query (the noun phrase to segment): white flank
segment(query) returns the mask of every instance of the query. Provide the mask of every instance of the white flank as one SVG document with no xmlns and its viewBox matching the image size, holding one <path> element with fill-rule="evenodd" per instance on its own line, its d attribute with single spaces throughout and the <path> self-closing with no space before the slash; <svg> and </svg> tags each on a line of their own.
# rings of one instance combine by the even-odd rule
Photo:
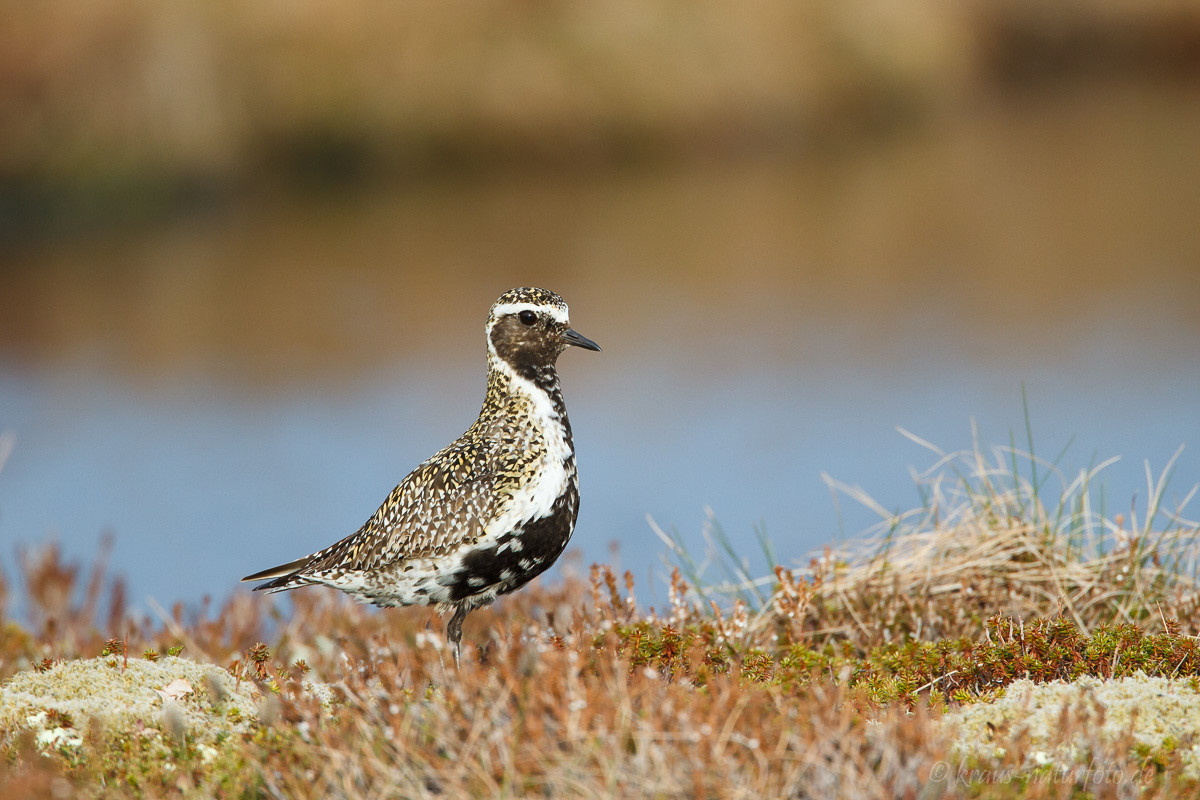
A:
<svg viewBox="0 0 1200 800">
<path fill-rule="evenodd" d="M 545 437 L 546 451 L 534 472 L 535 479 L 513 495 L 513 500 L 503 514 L 489 521 L 484 530 L 484 538 L 475 548 L 487 547 L 499 537 L 549 513 L 554 503 L 566 490 L 574 472 L 572 456 L 561 420 L 549 396 L 530 381 L 517 375 L 507 363 L 494 356 L 490 361 L 490 368 L 503 370 L 509 379 L 511 390 L 524 396 L 530 402 L 529 415 Z M 440 581 L 459 572 L 467 550 L 463 549 L 445 559 L 421 559 L 408 562 L 406 571 L 380 583 L 361 573 L 350 573 L 333 580 L 317 580 L 354 593 L 360 602 L 371 602 L 381 605 L 444 604 L 450 602 L 451 588 Z M 483 589 L 473 599 L 474 605 L 485 605 L 496 597 L 497 586 L 483 588 L 478 581 L 468 579 L 469 585 Z M 513 539 L 497 548 L 519 551 L 521 546 L 518 540 Z M 513 577 L 509 571 L 500 576 L 504 581 Z"/>
<path fill-rule="evenodd" d="M 485 528 L 485 536 L 491 538 L 521 527 L 526 523 L 549 514 L 555 501 L 566 492 L 574 467 L 570 466 L 572 451 L 564 435 L 565 431 L 554 405 L 547 394 L 530 381 L 516 374 L 508 364 L 496 358 L 493 367 L 504 371 L 510 379 L 510 388 L 528 398 L 531 404 L 530 415 L 545 436 L 546 450 L 541 462 L 533 471 L 534 479 L 513 495 L 513 501 L 503 514 L 492 519 Z"/>
</svg>

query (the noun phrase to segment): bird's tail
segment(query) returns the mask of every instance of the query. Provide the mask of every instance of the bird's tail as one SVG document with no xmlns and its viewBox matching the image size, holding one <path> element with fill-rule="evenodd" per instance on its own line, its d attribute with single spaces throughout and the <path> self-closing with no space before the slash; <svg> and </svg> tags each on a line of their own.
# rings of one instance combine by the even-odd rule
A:
<svg viewBox="0 0 1200 800">
<path fill-rule="evenodd" d="M 243 577 L 240 581 L 247 582 L 270 580 L 267 583 L 254 587 L 254 591 L 282 591 L 305 585 L 309 582 L 299 578 L 298 574 L 317 559 L 317 553 Z"/>
</svg>

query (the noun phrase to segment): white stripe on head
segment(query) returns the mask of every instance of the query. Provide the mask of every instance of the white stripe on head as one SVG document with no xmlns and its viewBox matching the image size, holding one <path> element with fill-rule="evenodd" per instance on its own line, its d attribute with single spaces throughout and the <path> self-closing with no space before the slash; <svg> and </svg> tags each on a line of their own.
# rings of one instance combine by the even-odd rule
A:
<svg viewBox="0 0 1200 800">
<path fill-rule="evenodd" d="M 504 316 L 518 314 L 522 311 L 529 310 L 539 314 L 545 314 L 561 324 L 569 324 L 568 310 L 565 304 L 561 306 L 557 305 L 522 302 L 516 303 L 506 303 L 493 306 L 489 326 L 497 320 Z"/>
<path fill-rule="evenodd" d="M 486 344 L 489 355 L 496 356 L 495 346 L 492 340 L 492 331 L 496 322 L 506 316 L 518 314 L 526 310 L 545 315 L 564 325 L 569 325 L 567 308 L 542 304 L 524 303 L 507 303 L 494 306 L 486 328 Z"/>
<path fill-rule="evenodd" d="M 491 337 L 495 323 L 506 316 L 517 315 L 524 311 L 531 311 L 540 315 L 545 315 L 557 323 L 565 326 L 569 325 L 567 305 L 559 295 L 548 290 L 530 287 L 523 287 L 510 290 L 501 295 L 491 309 L 486 327 L 486 336 L 488 352 L 491 356 L 497 355 Z"/>
</svg>

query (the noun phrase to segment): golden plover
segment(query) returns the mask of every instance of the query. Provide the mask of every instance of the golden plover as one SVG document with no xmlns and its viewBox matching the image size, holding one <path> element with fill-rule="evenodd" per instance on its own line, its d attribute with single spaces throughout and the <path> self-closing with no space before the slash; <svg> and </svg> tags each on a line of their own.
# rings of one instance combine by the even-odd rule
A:
<svg viewBox="0 0 1200 800">
<path fill-rule="evenodd" d="M 486 326 L 487 390 L 479 417 L 460 438 L 418 466 L 394 488 L 382 505 L 358 531 L 314 554 L 244 577 L 243 581 L 269 580 L 254 589 L 276 592 L 318 583 L 345 591 L 360 601 L 382 606 L 437 605 L 441 614 L 453 610 L 446 632 L 459 662 L 462 623 L 469 612 L 521 587 L 548 568 L 563 551 L 573 531 L 580 501 L 572 433 L 556 369 L 557 358 L 571 345 L 597 351 L 601 348 L 569 327 L 567 304 L 556 293 L 540 288 L 518 288 L 502 294 L 491 309 Z"/>
</svg>

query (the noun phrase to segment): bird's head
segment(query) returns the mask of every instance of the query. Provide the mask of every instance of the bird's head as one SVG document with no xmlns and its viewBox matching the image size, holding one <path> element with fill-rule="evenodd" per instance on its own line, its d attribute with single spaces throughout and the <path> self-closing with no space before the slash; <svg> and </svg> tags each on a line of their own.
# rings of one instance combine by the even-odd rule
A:
<svg viewBox="0 0 1200 800">
<path fill-rule="evenodd" d="M 598 345 L 570 328 L 567 303 L 558 295 L 546 289 L 523 287 L 504 292 L 491 308 L 486 328 L 487 340 L 489 354 L 511 366 L 519 375 L 532 378 L 547 368 L 553 367 L 561 353 L 571 346 L 597 351 L 601 349 Z"/>
</svg>

